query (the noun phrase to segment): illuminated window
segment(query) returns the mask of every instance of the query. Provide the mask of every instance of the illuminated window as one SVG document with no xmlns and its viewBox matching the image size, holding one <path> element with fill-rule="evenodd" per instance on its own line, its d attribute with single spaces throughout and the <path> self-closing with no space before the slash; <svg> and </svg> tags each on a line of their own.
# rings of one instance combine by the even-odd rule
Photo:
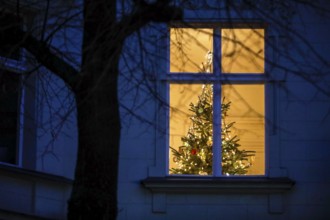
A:
<svg viewBox="0 0 330 220">
<path fill-rule="evenodd" d="M 176 27 L 170 29 L 170 72 L 167 76 L 169 84 L 169 137 L 168 141 L 169 149 L 169 174 L 211 175 L 215 176 L 228 175 L 265 175 L 265 99 L 264 95 L 265 87 L 264 83 L 265 71 L 264 56 L 265 52 L 264 33 L 264 28 L 241 27 L 221 28 L 217 27 L 211 28 L 186 28 Z"/>
</svg>

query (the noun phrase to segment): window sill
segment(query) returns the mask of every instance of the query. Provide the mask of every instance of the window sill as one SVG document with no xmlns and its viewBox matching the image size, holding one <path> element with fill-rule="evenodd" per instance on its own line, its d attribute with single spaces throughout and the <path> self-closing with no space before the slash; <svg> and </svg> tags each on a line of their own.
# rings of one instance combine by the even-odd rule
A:
<svg viewBox="0 0 330 220">
<path fill-rule="evenodd" d="M 154 193 L 241 193 L 252 193 L 250 194 L 259 193 L 267 194 L 278 193 L 283 193 L 287 192 L 291 190 L 295 183 L 294 181 L 288 178 L 284 178 L 252 177 L 150 177 L 142 181 L 142 185 L 146 188 L 150 190 Z"/>
<path fill-rule="evenodd" d="M 0 175 L 12 176 L 17 178 L 33 180 L 34 181 L 45 181 L 56 182 L 62 184 L 71 185 L 73 181 L 74 180 L 72 180 L 68 178 L 52 174 L 42 172 L 38 171 L 30 170 L 18 167 L 12 166 L 13 165 L 0 164 Z"/>
</svg>

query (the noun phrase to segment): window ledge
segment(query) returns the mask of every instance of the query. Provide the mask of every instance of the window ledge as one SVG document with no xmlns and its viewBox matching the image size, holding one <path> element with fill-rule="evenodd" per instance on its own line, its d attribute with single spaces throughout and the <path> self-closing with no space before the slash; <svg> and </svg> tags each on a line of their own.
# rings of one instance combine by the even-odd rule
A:
<svg viewBox="0 0 330 220">
<path fill-rule="evenodd" d="M 283 193 L 287 192 L 292 189 L 295 183 L 294 181 L 288 178 L 284 177 L 277 178 L 261 177 L 150 177 L 142 181 L 142 185 L 146 188 L 150 190 L 154 193 L 261 193 L 265 194 L 278 193 Z"/>
<path fill-rule="evenodd" d="M 71 185 L 73 181 L 73 180 L 68 178 L 52 174 L 42 172 L 38 171 L 30 170 L 18 167 L 6 165 L 4 164 L 0 164 L 0 175 L 2 175 L 13 176 L 17 178 L 30 179 L 37 180 L 41 180 L 45 181 L 46 180 L 63 184 Z"/>
</svg>

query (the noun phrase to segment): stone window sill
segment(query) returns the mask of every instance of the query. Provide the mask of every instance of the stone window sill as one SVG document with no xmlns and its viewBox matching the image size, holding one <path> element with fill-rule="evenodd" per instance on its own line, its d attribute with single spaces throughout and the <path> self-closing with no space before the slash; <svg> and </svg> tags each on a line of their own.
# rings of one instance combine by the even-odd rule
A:
<svg viewBox="0 0 330 220">
<path fill-rule="evenodd" d="M 56 175 L 38 171 L 26 169 L 20 167 L 12 166 L 4 164 L 0 164 L 0 175 L 10 176 L 11 177 L 29 180 L 36 181 L 45 181 L 56 182 L 60 184 L 72 185 L 73 181 L 73 180 L 68 178 Z"/>
<path fill-rule="evenodd" d="M 148 189 L 155 193 L 252 193 L 250 194 L 259 193 L 269 194 L 274 193 L 284 193 L 290 190 L 294 185 L 294 181 L 288 178 L 284 177 L 279 178 L 257 177 L 178 177 L 175 176 L 171 177 L 149 177 L 142 181 L 143 186 Z"/>
</svg>

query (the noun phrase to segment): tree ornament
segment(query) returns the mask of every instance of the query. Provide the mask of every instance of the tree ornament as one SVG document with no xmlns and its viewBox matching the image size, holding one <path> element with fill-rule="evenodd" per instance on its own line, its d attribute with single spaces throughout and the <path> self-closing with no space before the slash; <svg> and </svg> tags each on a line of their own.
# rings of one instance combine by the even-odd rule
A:
<svg viewBox="0 0 330 220">
<path fill-rule="evenodd" d="M 192 149 L 191 152 L 192 155 L 196 155 L 197 154 L 197 150 L 196 149 Z"/>
</svg>

